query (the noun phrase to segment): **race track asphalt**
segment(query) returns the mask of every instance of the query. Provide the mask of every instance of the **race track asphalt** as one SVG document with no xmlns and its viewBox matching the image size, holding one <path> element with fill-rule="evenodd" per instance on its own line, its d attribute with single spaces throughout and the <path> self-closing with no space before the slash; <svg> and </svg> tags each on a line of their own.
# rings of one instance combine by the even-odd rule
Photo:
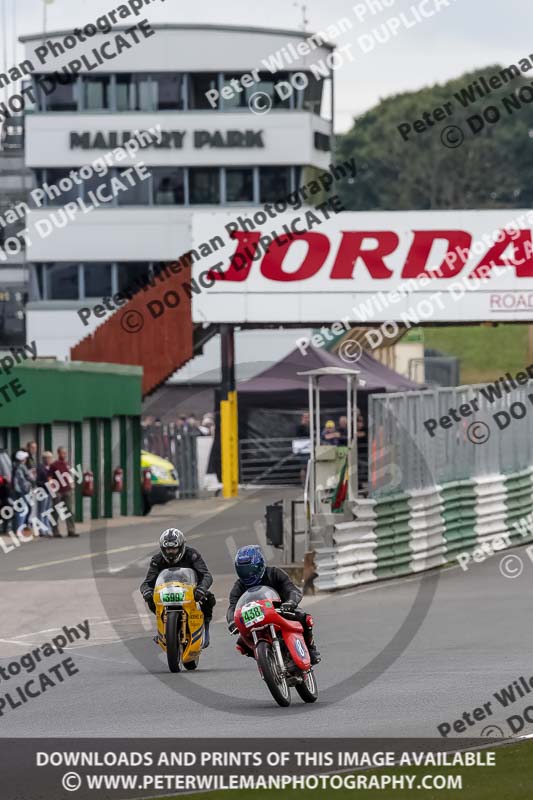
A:
<svg viewBox="0 0 533 800">
<path fill-rule="evenodd" d="M 323 662 L 315 669 L 321 694 L 317 704 L 305 706 L 294 692 L 292 707 L 283 710 L 276 705 L 258 675 L 254 662 L 237 654 L 224 622 L 227 595 L 233 579 L 231 557 L 235 546 L 264 540 L 262 523 L 265 504 L 282 495 L 278 490 L 243 493 L 239 500 L 181 501 L 156 509 L 154 516 L 107 528 L 99 526 L 75 539 L 30 542 L 9 553 L 0 553 L 2 632 L 0 642 L 0 667 L 6 665 L 54 637 L 62 627 L 89 619 L 90 639 L 72 644 L 62 658 L 71 657 L 79 672 L 15 709 L 4 706 L 0 726 L 2 736 L 279 736 L 438 737 L 437 727 L 492 700 L 491 713 L 452 735 L 477 736 L 495 735 L 495 724 L 506 737 L 511 733 L 506 718 L 533 704 L 533 692 L 504 709 L 492 695 L 521 676 L 533 676 L 531 608 L 533 564 L 524 547 L 511 551 L 523 560 L 523 573 L 511 580 L 500 573 L 501 553 L 465 572 L 456 567 L 362 588 L 304 598 L 303 606 L 313 613 Z M 153 640 L 153 617 L 147 614 L 138 591 L 160 530 L 179 521 L 193 545 L 201 549 L 215 577 L 214 589 L 217 600 L 210 648 L 203 652 L 198 672 L 172 675 Z M 25 682 L 26 674 L 0 681 L 0 696 Z M 44 659 L 34 674 L 61 660 L 57 656 Z M 532 725 L 527 723 L 521 733 L 532 733 Z"/>
</svg>

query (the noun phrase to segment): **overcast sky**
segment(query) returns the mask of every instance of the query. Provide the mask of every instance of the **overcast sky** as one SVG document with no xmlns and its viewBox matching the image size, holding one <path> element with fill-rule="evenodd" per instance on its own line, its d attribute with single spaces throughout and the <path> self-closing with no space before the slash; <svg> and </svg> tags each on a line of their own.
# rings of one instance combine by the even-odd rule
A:
<svg viewBox="0 0 533 800">
<path fill-rule="evenodd" d="M 372 106 L 381 98 L 402 91 L 414 90 L 435 82 L 443 82 L 471 69 L 497 63 L 512 63 L 533 52 L 530 2 L 518 0 L 448 0 L 449 4 L 433 16 L 415 24 L 416 14 L 410 9 L 422 5 L 422 0 L 307 0 L 308 31 L 325 30 L 347 16 L 353 24 L 353 28 L 334 41 L 339 46 L 352 43 L 353 62 L 344 64 L 336 73 L 336 130 L 342 132 L 349 128 L 353 117 Z M 234 24 L 296 29 L 302 25 L 302 8 L 289 0 L 268 0 L 262 3 L 245 0 L 199 0 L 191 4 L 178 0 L 154 0 L 143 15 L 152 22 Z M 0 25 L 7 40 L 7 66 L 22 59 L 23 49 L 13 50 L 14 29 L 17 35 L 41 32 L 43 23 L 43 0 L 0 0 L 6 9 L 7 25 Z M 120 5 L 119 0 L 54 0 L 47 8 L 49 30 L 74 28 L 92 21 Z M 398 17 L 401 11 L 411 27 L 407 30 L 401 22 L 397 35 L 384 44 L 377 43 L 373 31 L 382 39 L 387 35 L 381 26 L 392 17 Z M 355 5 L 367 8 L 366 19 L 358 19 L 354 12 Z M 424 9 L 432 9 L 446 0 L 425 0 Z M 0 64 L 4 64 L 4 44 L 0 40 Z M 373 15 L 367 7 L 377 8 L 381 2 L 382 11 Z"/>
</svg>

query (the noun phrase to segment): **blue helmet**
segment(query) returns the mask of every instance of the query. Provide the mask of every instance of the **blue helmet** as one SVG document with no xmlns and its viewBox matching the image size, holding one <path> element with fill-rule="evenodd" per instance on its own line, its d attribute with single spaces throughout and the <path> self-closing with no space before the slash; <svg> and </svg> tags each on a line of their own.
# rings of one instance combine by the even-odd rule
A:
<svg viewBox="0 0 533 800">
<path fill-rule="evenodd" d="M 250 545 L 239 548 L 235 557 L 235 567 L 238 577 L 245 586 L 250 588 L 260 584 L 264 575 L 266 568 L 266 563 L 261 548 L 257 545 Z"/>
</svg>

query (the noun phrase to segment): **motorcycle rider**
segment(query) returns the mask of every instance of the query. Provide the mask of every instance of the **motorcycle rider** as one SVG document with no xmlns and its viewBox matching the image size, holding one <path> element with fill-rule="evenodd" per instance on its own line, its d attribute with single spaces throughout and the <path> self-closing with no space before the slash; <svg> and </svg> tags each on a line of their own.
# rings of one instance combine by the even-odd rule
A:
<svg viewBox="0 0 533 800">
<path fill-rule="evenodd" d="M 158 575 L 164 569 L 171 567 L 180 567 L 193 569 L 199 578 L 194 591 L 194 598 L 199 603 L 204 616 L 205 631 L 203 648 L 208 647 L 210 642 L 209 631 L 209 625 L 212 619 L 213 609 L 216 603 L 215 596 L 208 590 L 214 580 L 204 560 L 199 552 L 193 548 L 186 545 L 186 540 L 182 531 L 175 528 L 169 528 L 162 533 L 159 540 L 160 552 L 153 555 L 151 559 L 146 577 L 140 587 L 140 592 L 152 612 L 156 613 L 156 608 L 153 598 L 153 592 Z"/>
<path fill-rule="evenodd" d="M 229 632 L 234 635 L 239 631 L 234 621 L 234 613 L 239 598 L 250 588 L 260 585 L 267 586 L 275 590 L 279 595 L 282 602 L 279 610 L 282 614 L 286 612 L 293 613 L 298 622 L 302 623 L 304 639 L 308 648 L 312 664 L 319 664 L 321 657 L 314 640 L 312 617 L 302 610 L 297 608 L 303 596 L 301 592 L 282 569 L 274 566 L 267 567 L 261 548 L 257 545 L 250 545 L 239 548 L 235 557 L 235 568 L 238 578 L 230 592 L 229 605 L 226 616 Z M 243 655 L 252 656 L 254 655 L 240 635 L 236 647 Z"/>
</svg>

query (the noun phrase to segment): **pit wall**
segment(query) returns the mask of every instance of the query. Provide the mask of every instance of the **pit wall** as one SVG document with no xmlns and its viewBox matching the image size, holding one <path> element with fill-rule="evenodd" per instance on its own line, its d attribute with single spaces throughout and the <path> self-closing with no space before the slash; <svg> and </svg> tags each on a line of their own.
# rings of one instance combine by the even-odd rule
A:
<svg viewBox="0 0 533 800">
<path fill-rule="evenodd" d="M 485 554 L 490 552 L 486 544 L 496 543 L 496 550 L 502 546 L 512 546 L 532 540 L 533 520 L 527 518 L 533 511 L 533 466 L 525 470 L 511 474 L 486 475 L 470 480 L 456 481 L 422 490 L 413 490 L 376 499 L 360 499 L 351 503 L 353 519 L 333 524 L 329 534 L 330 546 L 315 546 L 315 563 L 318 576 L 314 586 L 320 590 L 334 590 L 417 573 L 457 561 L 458 554 L 471 554 L 485 543 Z M 515 528 L 513 523 L 528 525 L 525 535 Z M 508 539 L 497 539 L 507 533 Z"/>
</svg>

